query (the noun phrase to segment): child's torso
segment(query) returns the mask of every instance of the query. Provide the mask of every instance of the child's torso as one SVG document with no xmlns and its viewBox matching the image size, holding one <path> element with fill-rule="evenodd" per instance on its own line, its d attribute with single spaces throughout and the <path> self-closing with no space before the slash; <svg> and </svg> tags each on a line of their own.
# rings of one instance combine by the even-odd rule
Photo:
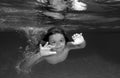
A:
<svg viewBox="0 0 120 78">
<path fill-rule="evenodd" d="M 45 56 L 45 61 L 46 59 L 48 63 L 53 64 L 54 64 L 64 61 L 67 57 L 69 50 L 70 49 L 65 48 L 63 51 L 63 52 L 58 53 L 58 54 L 46 57 Z"/>
</svg>

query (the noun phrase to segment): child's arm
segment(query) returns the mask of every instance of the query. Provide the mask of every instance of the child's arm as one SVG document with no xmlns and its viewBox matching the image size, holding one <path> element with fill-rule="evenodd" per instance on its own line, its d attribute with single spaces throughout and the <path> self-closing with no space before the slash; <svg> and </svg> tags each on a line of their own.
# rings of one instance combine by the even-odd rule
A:
<svg viewBox="0 0 120 78">
<path fill-rule="evenodd" d="M 34 64 L 38 63 L 39 59 L 43 58 L 42 57 L 56 54 L 56 52 L 54 51 L 50 51 L 51 48 L 55 46 L 48 45 L 48 41 L 45 45 L 46 46 L 42 46 L 40 43 L 40 52 L 36 53 L 38 54 L 33 54 L 27 58 L 26 59 L 28 63 L 29 67 L 30 66 L 33 64 Z"/>
<path fill-rule="evenodd" d="M 33 54 L 25 56 L 25 58 L 20 61 L 17 65 L 16 68 L 19 74 L 21 72 L 25 73 L 29 73 L 31 71 L 31 67 L 37 63 L 39 63 L 37 62 L 43 59 L 41 59 L 42 55 L 41 57 L 40 53 L 34 54 L 33 52 Z"/>
<path fill-rule="evenodd" d="M 57 53 L 54 51 L 50 51 L 51 48 L 55 46 L 48 45 L 48 43 L 46 43 L 44 47 L 40 44 L 40 52 L 36 53 L 33 53 L 25 56 L 25 58 L 21 61 L 20 61 L 16 67 L 19 73 L 20 72 L 29 73 L 31 71 L 31 67 L 36 64 L 43 60 L 44 58 L 42 57 L 46 56 L 53 55 Z"/>
<path fill-rule="evenodd" d="M 69 50 L 74 49 L 80 49 L 85 47 L 86 46 L 86 42 L 83 37 L 82 34 L 82 33 L 78 34 L 74 34 L 72 37 L 72 39 L 75 41 L 69 42 L 67 44 L 68 49 L 71 49 Z"/>
</svg>

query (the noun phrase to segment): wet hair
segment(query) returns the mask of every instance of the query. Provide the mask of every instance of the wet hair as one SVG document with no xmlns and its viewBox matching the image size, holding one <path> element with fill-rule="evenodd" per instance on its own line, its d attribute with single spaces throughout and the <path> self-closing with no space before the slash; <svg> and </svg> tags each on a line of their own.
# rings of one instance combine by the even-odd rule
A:
<svg viewBox="0 0 120 78">
<path fill-rule="evenodd" d="M 49 41 L 49 37 L 54 34 L 59 33 L 63 35 L 65 39 L 65 41 L 66 43 L 70 41 L 68 38 L 66 33 L 62 28 L 58 27 L 53 27 L 49 29 L 48 30 L 48 31 L 46 35 L 44 36 L 43 41 L 48 42 Z"/>
</svg>

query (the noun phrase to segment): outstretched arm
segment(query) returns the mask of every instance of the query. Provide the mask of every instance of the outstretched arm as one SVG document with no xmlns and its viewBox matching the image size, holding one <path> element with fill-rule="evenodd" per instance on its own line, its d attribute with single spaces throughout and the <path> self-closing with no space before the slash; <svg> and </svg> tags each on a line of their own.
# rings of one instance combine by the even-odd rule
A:
<svg viewBox="0 0 120 78">
<path fill-rule="evenodd" d="M 83 37 L 81 32 L 79 35 L 78 33 L 74 34 L 72 37 L 73 41 L 72 42 L 68 42 L 67 45 L 68 49 L 71 49 L 69 50 L 74 49 L 80 49 L 85 47 L 86 46 L 86 42 Z"/>
<path fill-rule="evenodd" d="M 51 48 L 55 46 L 48 45 L 48 43 L 46 43 L 45 46 L 42 46 L 40 43 L 40 52 L 36 53 L 30 53 L 26 55 L 24 59 L 19 62 L 16 67 L 16 68 L 18 72 L 29 73 L 31 71 L 31 67 L 36 64 L 43 60 L 44 58 L 42 57 L 46 56 L 53 55 L 57 53 L 53 51 L 50 51 Z"/>
</svg>

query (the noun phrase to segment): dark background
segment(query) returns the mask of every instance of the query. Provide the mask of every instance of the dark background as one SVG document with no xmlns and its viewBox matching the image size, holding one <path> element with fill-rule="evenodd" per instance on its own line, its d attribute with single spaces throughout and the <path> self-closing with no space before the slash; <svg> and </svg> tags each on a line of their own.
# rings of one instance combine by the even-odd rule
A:
<svg viewBox="0 0 120 78">
<path fill-rule="evenodd" d="M 87 46 L 83 49 L 78 50 L 74 50 L 70 51 L 67 59 L 63 62 L 59 63 L 55 65 L 52 65 L 44 61 L 41 62 L 36 65 L 32 68 L 32 72 L 29 74 L 17 74 L 15 67 L 16 64 L 22 56 L 22 52 L 23 52 L 21 47 L 23 47 L 24 48 L 27 44 L 27 40 L 24 34 L 22 33 L 18 33 L 13 31 L 9 31 L 7 32 L 0 32 L 0 78 L 120 78 L 120 56 L 119 58 L 120 52 L 120 47 L 119 49 L 120 43 L 120 32 L 83 32 L 83 35 L 87 43 Z M 73 35 L 71 34 L 70 34 L 71 36 Z"/>
</svg>

